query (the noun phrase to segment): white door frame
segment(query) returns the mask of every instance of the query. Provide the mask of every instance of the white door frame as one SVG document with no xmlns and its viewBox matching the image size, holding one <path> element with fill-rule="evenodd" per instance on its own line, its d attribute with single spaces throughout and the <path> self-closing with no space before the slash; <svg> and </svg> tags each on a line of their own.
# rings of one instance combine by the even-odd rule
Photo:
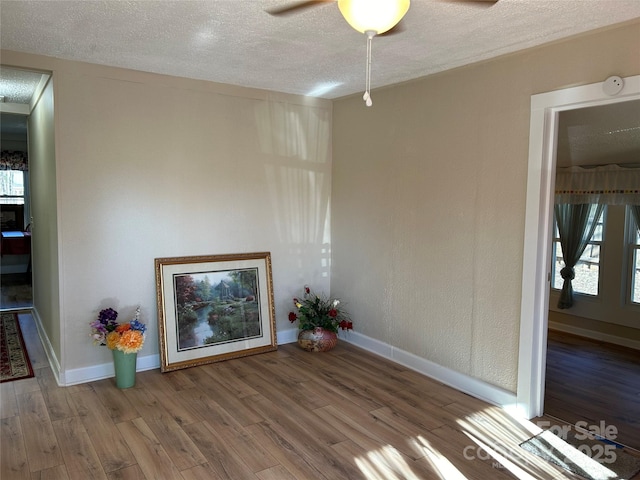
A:
<svg viewBox="0 0 640 480">
<path fill-rule="evenodd" d="M 546 361 L 551 254 L 553 199 L 555 175 L 558 114 L 563 111 L 640 99 L 640 75 L 623 78 L 623 89 L 615 95 L 607 95 L 603 89 L 604 82 L 532 95 L 531 100 L 530 137 L 525 222 L 518 376 L 517 395 L 517 413 L 529 419 L 543 414 Z"/>
</svg>

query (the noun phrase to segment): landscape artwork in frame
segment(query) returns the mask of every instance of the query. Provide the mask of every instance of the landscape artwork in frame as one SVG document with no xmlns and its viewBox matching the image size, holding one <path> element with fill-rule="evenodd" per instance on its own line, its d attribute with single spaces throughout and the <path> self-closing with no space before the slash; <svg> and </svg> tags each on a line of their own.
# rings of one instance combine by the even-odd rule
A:
<svg viewBox="0 0 640 480">
<path fill-rule="evenodd" d="M 155 258 L 156 283 L 161 364 L 161 371 L 165 372 L 193 366 L 276 350 L 275 314 L 274 309 L 270 252 L 223 255 Z"/>
</svg>

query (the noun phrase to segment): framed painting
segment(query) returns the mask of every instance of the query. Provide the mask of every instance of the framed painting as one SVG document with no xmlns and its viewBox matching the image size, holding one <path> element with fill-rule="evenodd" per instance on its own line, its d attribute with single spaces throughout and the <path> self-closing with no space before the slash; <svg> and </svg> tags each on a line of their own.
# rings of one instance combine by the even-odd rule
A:
<svg viewBox="0 0 640 480">
<path fill-rule="evenodd" d="M 156 284 L 161 364 L 161 371 L 165 372 L 270 351 L 277 350 L 270 252 L 240 254 L 159 258 L 155 258 Z"/>
</svg>

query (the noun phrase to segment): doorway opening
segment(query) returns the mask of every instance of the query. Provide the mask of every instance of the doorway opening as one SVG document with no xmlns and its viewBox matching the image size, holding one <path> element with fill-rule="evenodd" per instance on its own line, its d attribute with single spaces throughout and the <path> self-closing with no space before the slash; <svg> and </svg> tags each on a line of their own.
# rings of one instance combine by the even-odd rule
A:
<svg viewBox="0 0 640 480">
<path fill-rule="evenodd" d="M 522 292 L 517 399 L 517 411 L 528 419 L 544 414 L 544 398 L 548 332 L 548 319 L 551 271 L 554 193 L 557 152 L 559 113 L 565 111 L 640 99 L 640 75 L 623 79 L 623 88 L 613 96 L 603 90 L 604 82 L 531 96 L 531 114 L 529 164 L 526 205 Z"/>
<path fill-rule="evenodd" d="M 0 266 L 0 309 L 6 310 L 32 308 L 32 300 L 30 210 L 28 158 L 27 116 L 23 114 L 0 112 L 0 142 L 2 146 L 0 161 L 0 203 L 1 235 L 0 252 L 2 259 Z"/>
<path fill-rule="evenodd" d="M 560 216 L 555 224 L 552 250 L 551 277 L 545 381 L 544 414 L 575 425 L 592 426 L 607 432 L 610 439 L 640 451 L 640 405 L 637 401 L 637 387 L 640 383 L 640 291 L 640 274 L 635 247 L 640 241 L 640 233 L 631 206 L 640 200 L 634 191 L 640 188 L 640 99 L 564 111 L 559 113 L 556 150 L 555 214 Z M 591 215 L 585 224 L 570 223 L 580 211 L 589 211 Z M 565 260 L 565 245 L 569 251 L 569 269 Z M 571 285 L 572 295 L 562 289 Z M 606 184 L 609 190 L 599 190 Z M 574 243 L 579 238 L 585 242 Z"/>
<path fill-rule="evenodd" d="M 5 310 L 29 309 L 33 307 L 32 230 L 33 219 L 32 212 L 31 178 L 29 155 L 29 118 L 34 107 L 40 98 L 51 77 L 48 73 L 5 67 L 0 68 L 0 140 L 2 147 L 0 162 L 0 207 L 1 233 L 0 254 L 2 258 L 0 265 L 0 309 Z"/>
</svg>

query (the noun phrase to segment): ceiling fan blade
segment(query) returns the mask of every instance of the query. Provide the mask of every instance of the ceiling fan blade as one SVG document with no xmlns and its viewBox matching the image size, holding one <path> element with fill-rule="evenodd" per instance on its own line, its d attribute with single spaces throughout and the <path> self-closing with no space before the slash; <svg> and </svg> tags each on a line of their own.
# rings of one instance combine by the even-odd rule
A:
<svg viewBox="0 0 640 480">
<path fill-rule="evenodd" d="M 325 3 L 332 3 L 336 0 L 308 0 L 289 4 L 284 6 L 267 10 L 267 14 L 268 13 L 275 16 L 281 16 L 298 13 L 303 10 L 314 7 L 319 6 Z"/>
</svg>

